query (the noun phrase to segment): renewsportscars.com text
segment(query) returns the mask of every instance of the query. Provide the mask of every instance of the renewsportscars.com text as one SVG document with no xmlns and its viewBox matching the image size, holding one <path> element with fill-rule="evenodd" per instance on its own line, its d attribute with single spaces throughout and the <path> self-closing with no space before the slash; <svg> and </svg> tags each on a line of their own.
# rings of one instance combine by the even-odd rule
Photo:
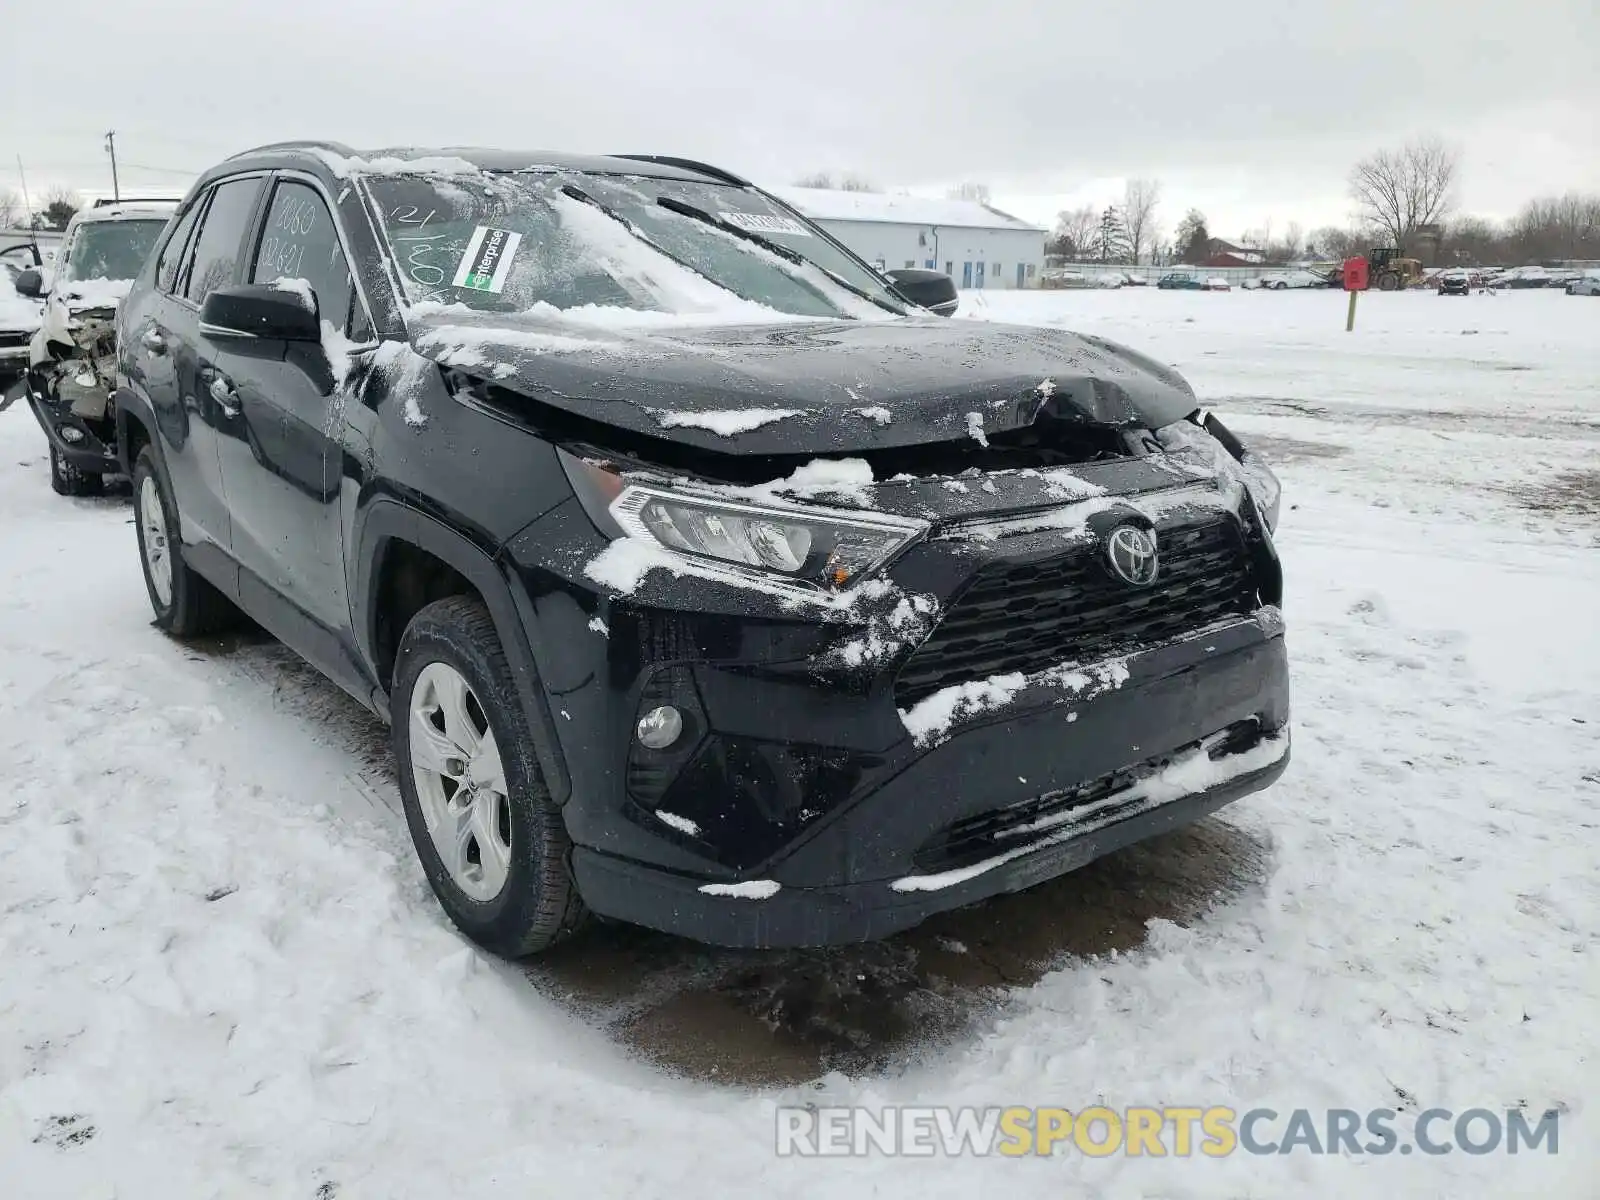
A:
<svg viewBox="0 0 1600 1200">
<path fill-rule="evenodd" d="M 1559 1153 L 1559 1113 L 1552 1109 L 1535 1116 L 1518 1109 L 1426 1109 L 1412 1118 L 1393 1109 L 1253 1109 L 1241 1111 L 1225 1107 L 1090 1107 L 1077 1111 L 1053 1107 L 927 1107 L 852 1108 L 848 1107 L 787 1107 L 777 1110 L 776 1151 L 779 1156 L 1043 1156 L 1074 1152 L 1095 1158 L 1121 1154 L 1132 1157 L 1263 1155 L 1348 1155 L 1352 1156 Z"/>
</svg>

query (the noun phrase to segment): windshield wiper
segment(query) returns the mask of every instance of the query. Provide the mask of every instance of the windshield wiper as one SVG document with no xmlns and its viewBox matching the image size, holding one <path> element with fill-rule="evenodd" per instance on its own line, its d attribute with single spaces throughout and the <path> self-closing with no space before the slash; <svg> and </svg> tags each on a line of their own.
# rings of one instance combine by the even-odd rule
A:
<svg viewBox="0 0 1600 1200">
<path fill-rule="evenodd" d="M 904 311 L 843 278 L 836 273 L 795 250 L 688 203 L 666 196 L 657 197 L 657 205 L 677 214 L 702 222 L 762 248 L 795 265 L 811 266 L 821 271 L 837 284 L 855 295 L 897 315 L 906 315 Z"/>
</svg>

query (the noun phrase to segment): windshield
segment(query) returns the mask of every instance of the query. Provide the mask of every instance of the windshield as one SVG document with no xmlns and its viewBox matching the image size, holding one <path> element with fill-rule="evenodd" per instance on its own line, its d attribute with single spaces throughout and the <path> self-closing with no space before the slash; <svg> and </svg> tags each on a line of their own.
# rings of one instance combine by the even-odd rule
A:
<svg viewBox="0 0 1600 1200">
<path fill-rule="evenodd" d="M 69 259 L 62 268 L 58 280 L 62 283 L 92 279 L 130 280 L 136 277 L 166 223 L 164 219 L 103 221 L 83 224 L 76 233 Z"/>
<path fill-rule="evenodd" d="M 757 319 L 776 313 L 815 318 L 885 319 L 907 311 L 882 278 L 815 234 L 812 229 L 765 197 L 738 186 L 553 170 L 461 176 L 389 175 L 364 178 L 410 302 L 460 303 L 477 310 L 515 312 L 546 305 L 562 311 L 600 309 Z"/>
</svg>

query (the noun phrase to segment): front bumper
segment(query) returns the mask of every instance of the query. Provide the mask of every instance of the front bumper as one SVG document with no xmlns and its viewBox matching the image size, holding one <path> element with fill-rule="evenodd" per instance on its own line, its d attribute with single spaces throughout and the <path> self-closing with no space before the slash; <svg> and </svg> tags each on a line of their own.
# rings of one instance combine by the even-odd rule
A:
<svg viewBox="0 0 1600 1200">
<path fill-rule="evenodd" d="M 1003 709 L 971 722 L 940 744 L 913 754 L 897 771 L 851 801 L 768 862 L 733 878 L 647 863 L 588 845 L 575 848 L 571 865 L 580 892 L 594 912 L 716 944 L 757 947 L 833 944 L 873 939 L 916 925 L 936 913 L 1033 886 L 1135 842 L 1192 822 L 1275 781 L 1289 763 L 1289 686 L 1284 642 L 1274 609 L 1260 616 L 1124 659 L 1125 681 L 1089 697 L 1052 698 L 1048 682 Z M 1206 741 L 1229 738 L 1210 770 L 1194 770 Z"/>
<path fill-rule="evenodd" d="M 73 413 L 70 406 L 53 403 L 45 399 L 29 383 L 24 383 L 26 397 L 36 419 L 56 453 L 74 468 L 87 473 L 103 475 L 120 473 L 121 469 L 115 445 L 107 443 L 96 430 L 93 425 Z"/>
<path fill-rule="evenodd" d="M 1124 847 L 1197 821 L 1234 801 L 1272 784 L 1288 766 L 1288 747 L 1275 762 L 1208 789 L 1175 799 L 1067 838 L 1049 842 L 988 869 L 931 891 L 902 890 L 882 882 L 827 888 L 782 888 L 765 899 L 706 894 L 698 881 L 582 848 L 574 850 L 573 869 L 581 893 L 593 911 L 716 945 L 768 948 L 832 945 L 878 939 L 914 927 L 934 915 L 1003 894 L 1020 891 L 1079 868 Z"/>
<path fill-rule="evenodd" d="M 571 782 L 563 807 L 578 889 L 596 913 L 709 941 L 748 946 L 823 944 L 873 938 L 994 893 L 1024 888 L 1267 786 L 1287 762 L 1289 689 L 1276 554 L 1252 507 L 1225 493 L 1197 498 L 1180 488 L 1168 502 L 1085 499 L 1086 526 L 947 522 L 893 563 L 885 595 L 842 614 L 796 606 L 741 586 L 657 571 L 622 596 L 588 578 L 584 568 L 605 545 L 575 500 L 551 510 L 506 545 L 514 599 L 528 629 L 560 759 Z M 1109 529 L 1130 519 L 1152 521 L 1166 549 L 1158 586 L 1141 592 L 1113 579 L 1102 559 Z M 633 733 L 641 714 L 668 703 L 681 712 L 684 734 L 667 750 L 644 751 Z M 1105 469 L 1129 478 L 1155 466 L 1135 459 Z"/>
</svg>

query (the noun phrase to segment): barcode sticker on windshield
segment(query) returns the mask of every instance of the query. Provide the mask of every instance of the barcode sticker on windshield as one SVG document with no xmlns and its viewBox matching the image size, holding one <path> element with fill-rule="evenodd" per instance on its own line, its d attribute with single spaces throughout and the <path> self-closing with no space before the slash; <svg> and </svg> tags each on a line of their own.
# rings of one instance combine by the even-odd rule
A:
<svg viewBox="0 0 1600 1200">
<path fill-rule="evenodd" d="M 490 227 L 478 226 L 474 231 L 452 283 L 454 287 L 496 293 L 503 292 L 511 263 L 522 235 L 518 232 Z"/>
<path fill-rule="evenodd" d="M 810 231 L 800 222 L 785 216 L 731 211 L 722 211 L 718 216 L 727 223 L 754 233 L 810 237 Z"/>
</svg>

